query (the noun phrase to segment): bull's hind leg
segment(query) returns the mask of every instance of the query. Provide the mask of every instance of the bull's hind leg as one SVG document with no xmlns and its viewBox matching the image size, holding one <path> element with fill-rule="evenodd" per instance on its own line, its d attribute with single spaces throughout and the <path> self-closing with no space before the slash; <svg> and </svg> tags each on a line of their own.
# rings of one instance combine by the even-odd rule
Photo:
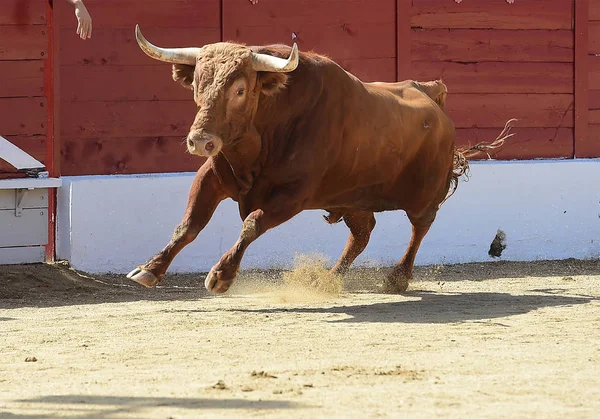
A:
<svg viewBox="0 0 600 419">
<path fill-rule="evenodd" d="M 347 272 L 350 266 L 366 247 L 369 241 L 371 233 L 375 226 L 376 222 L 373 212 L 357 212 L 344 215 L 343 219 L 350 230 L 350 234 L 343 252 L 340 258 L 332 269 L 332 273 L 343 274 Z"/>
<path fill-rule="evenodd" d="M 384 282 L 383 291 L 391 293 L 400 292 L 404 292 L 408 287 L 409 282 L 412 278 L 415 259 L 422 241 L 429 230 L 431 225 L 435 219 L 436 213 L 434 212 L 422 217 L 415 218 L 408 214 L 409 219 L 412 225 L 412 233 L 409 244 L 403 257 L 388 276 Z"/>
<path fill-rule="evenodd" d="M 152 287 L 160 281 L 175 257 L 184 247 L 193 241 L 208 222 L 218 205 L 226 196 L 212 167 L 208 161 L 198 170 L 190 190 L 186 211 L 181 224 L 177 226 L 170 241 L 164 249 L 143 266 L 136 268 L 126 276 L 146 287 Z"/>
</svg>

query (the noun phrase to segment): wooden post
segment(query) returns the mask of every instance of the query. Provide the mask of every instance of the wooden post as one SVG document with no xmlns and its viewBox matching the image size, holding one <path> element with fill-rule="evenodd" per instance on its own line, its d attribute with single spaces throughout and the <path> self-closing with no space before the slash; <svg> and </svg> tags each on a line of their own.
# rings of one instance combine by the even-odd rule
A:
<svg viewBox="0 0 600 419">
<path fill-rule="evenodd" d="M 50 177 L 60 177 L 60 148 L 59 106 L 60 102 L 59 93 L 59 55 L 60 51 L 59 42 L 60 34 L 57 11 L 59 5 L 53 4 L 53 0 L 48 0 L 46 16 L 47 23 L 48 53 L 44 65 L 44 90 L 47 101 L 47 116 L 46 157 L 44 162 Z M 46 247 L 46 262 L 53 262 L 56 257 L 56 224 L 57 188 L 50 188 L 48 192 L 48 243 Z"/>
<path fill-rule="evenodd" d="M 579 158 L 592 157 L 596 157 L 600 156 L 600 141 L 593 139 L 588 135 L 589 115 L 588 80 L 589 74 L 588 56 L 589 40 L 589 0 L 575 0 L 574 21 L 574 72 L 575 76 L 574 95 L 575 108 L 574 137 L 574 157 Z"/>
<path fill-rule="evenodd" d="M 397 55 L 396 70 L 396 81 L 402 81 L 411 78 L 411 24 L 412 0 L 396 0 L 396 33 L 397 37 L 396 42 L 396 51 Z"/>
</svg>

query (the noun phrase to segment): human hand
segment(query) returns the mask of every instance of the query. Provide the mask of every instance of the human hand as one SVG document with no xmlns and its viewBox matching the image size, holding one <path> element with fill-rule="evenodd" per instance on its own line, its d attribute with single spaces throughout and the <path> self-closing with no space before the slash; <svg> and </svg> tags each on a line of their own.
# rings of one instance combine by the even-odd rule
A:
<svg viewBox="0 0 600 419">
<path fill-rule="evenodd" d="M 77 33 L 83 40 L 91 38 L 92 34 L 92 19 L 87 9 L 82 1 L 78 1 L 75 5 L 75 14 L 77 18 L 78 22 Z"/>
</svg>

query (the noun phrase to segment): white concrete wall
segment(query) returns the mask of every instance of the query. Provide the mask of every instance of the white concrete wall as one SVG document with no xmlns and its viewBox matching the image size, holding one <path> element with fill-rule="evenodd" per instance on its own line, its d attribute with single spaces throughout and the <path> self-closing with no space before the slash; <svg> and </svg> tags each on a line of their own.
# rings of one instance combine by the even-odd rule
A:
<svg viewBox="0 0 600 419">
<path fill-rule="evenodd" d="M 586 258 L 600 258 L 600 160 L 552 160 L 516 162 L 475 162 L 471 164 L 472 178 L 467 182 L 461 182 L 455 195 L 444 204 L 417 257 L 417 264 L 453 263 L 491 261 L 488 255 L 489 245 L 500 227 L 507 235 L 507 247 L 500 259 L 525 261 L 541 259 Z M 94 273 L 108 272 L 124 273 L 145 262 L 167 244 L 174 228 L 182 218 L 193 173 L 160 175 L 65 177 L 59 193 L 58 234 L 58 257 L 70 260 L 75 268 Z M 296 253 L 322 253 L 334 261 L 343 249 L 348 233 L 345 224 L 327 225 L 321 218 L 322 211 L 307 211 L 261 237 L 249 247 L 241 268 L 257 267 L 262 268 L 289 267 Z M 207 227 L 192 244 L 179 254 L 169 272 L 191 272 L 208 271 L 237 239 L 241 225 L 236 203 L 229 200 L 222 203 Z M 404 213 L 398 211 L 375 214 L 378 223 L 366 250 L 357 263 L 391 265 L 402 256 L 410 236 L 410 225 Z"/>
</svg>

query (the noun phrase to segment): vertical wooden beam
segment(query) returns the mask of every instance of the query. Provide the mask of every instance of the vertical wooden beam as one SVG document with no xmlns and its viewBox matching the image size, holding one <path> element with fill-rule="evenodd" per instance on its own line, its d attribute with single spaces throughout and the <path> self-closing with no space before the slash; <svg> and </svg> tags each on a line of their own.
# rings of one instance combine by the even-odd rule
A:
<svg viewBox="0 0 600 419">
<path fill-rule="evenodd" d="M 396 70 L 396 80 L 399 81 L 405 80 L 411 78 L 411 24 L 412 0 L 396 0 L 396 51 L 397 55 Z"/>
<path fill-rule="evenodd" d="M 575 0 L 574 19 L 574 71 L 575 75 L 574 96 L 575 107 L 574 140 L 574 157 L 578 158 L 593 157 L 600 156 L 600 139 L 593 140 L 588 136 L 589 113 L 588 82 L 589 72 L 588 59 L 589 37 L 589 0 Z"/>
<path fill-rule="evenodd" d="M 51 177 L 60 177 L 60 147 L 59 107 L 60 103 L 59 88 L 59 70 L 60 66 L 59 57 L 60 50 L 59 41 L 60 34 L 57 11 L 58 5 L 52 0 L 48 0 L 46 13 L 48 48 L 48 53 L 44 65 L 44 90 L 47 101 L 47 117 L 46 154 L 45 165 Z M 51 263 L 56 257 L 56 222 L 57 192 L 56 188 L 50 188 L 48 192 L 48 243 L 46 247 L 46 260 Z"/>
</svg>

